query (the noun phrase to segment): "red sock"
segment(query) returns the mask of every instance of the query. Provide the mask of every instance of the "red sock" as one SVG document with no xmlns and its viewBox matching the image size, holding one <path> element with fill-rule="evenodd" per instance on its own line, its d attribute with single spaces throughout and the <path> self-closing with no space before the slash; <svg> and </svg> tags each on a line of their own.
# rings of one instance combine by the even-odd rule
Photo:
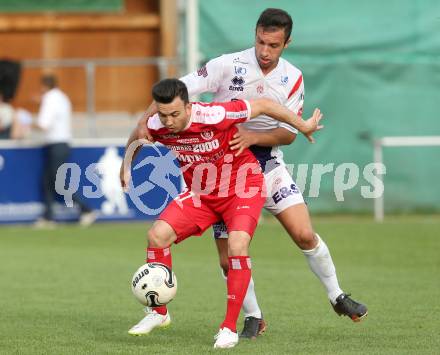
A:
<svg viewBox="0 0 440 355">
<path fill-rule="evenodd" d="M 147 256 L 146 263 L 155 262 L 161 263 L 167 266 L 171 269 L 172 269 L 172 260 L 170 246 L 169 246 L 165 248 L 153 248 L 149 247 L 146 249 L 147 253 Z M 165 306 L 161 306 L 159 307 L 153 307 L 153 311 L 154 309 L 158 314 L 165 315 L 167 312 L 167 307 Z"/>
<path fill-rule="evenodd" d="M 227 308 L 225 320 L 221 325 L 220 328 L 226 327 L 235 332 L 236 332 L 236 324 L 251 277 L 251 259 L 247 256 L 235 256 L 233 257 L 229 257 L 229 269 L 227 279 Z"/>
</svg>

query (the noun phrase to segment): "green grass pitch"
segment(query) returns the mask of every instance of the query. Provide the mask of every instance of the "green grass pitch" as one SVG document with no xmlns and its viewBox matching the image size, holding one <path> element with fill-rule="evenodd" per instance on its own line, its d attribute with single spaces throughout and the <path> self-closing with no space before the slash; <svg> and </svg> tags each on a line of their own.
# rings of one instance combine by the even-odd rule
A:
<svg viewBox="0 0 440 355">
<path fill-rule="evenodd" d="M 147 224 L 98 224 L 88 229 L 72 226 L 63 226 L 51 231 L 38 231 L 24 227 L 0 227 L 0 354 L 202 354 L 218 352 L 240 354 L 440 354 L 440 218 L 434 217 L 390 217 L 384 224 L 375 224 L 367 217 L 315 217 L 314 227 L 326 241 L 332 253 L 342 288 L 369 306 L 369 316 L 359 324 L 336 315 L 331 308 L 322 287 L 310 270 L 303 256 L 275 221 L 269 219 L 259 227 L 251 247 L 253 270 L 259 302 L 268 324 L 267 333 L 254 341 L 240 341 L 236 348 L 228 350 L 212 350 L 213 338 L 223 317 L 225 308 L 225 283 L 220 275 L 214 243 L 208 233 L 202 238 L 194 237 L 173 248 L 173 263 L 179 286 L 176 298 L 169 306 L 173 322 L 169 328 L 157 330 L 144 337 L 130 337 L 126 331 L 141 319 L 143 311 L 130 292 L 131 276 L 145 258 Z M 243 320 L 240 316 L 239 330 Z"/>
</svg>

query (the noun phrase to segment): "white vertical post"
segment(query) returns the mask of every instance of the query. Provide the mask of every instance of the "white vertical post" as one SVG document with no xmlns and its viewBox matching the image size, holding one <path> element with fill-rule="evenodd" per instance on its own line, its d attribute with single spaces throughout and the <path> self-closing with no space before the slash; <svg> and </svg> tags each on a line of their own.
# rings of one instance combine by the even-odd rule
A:
<svg viewBox="0 0 440 355">
<path fill-rule="evenodd" d="M 384 221 L 384 197 L 385 189 L 381 196 L 378 196 L 380 197 L 374 199 L 374 215 L 375 221 L 380 222 Z M 374 142 L 374 162 L 377 164 L 382 164 L 383 162 L 382 145 L 382 140 L 377 138 Z M 382 181 L 382 175 L 378 174 L 377 178 L 381 179 Z"/>
<path fill-rule="evenodd" d="M 195 71 L 199 65 L 199 32 L 199 17 L 198 0 L 187 0 L 186 5 L 186 19 L 187 47 L 187 52 L 186 65 L 188 73 Z"/>
</svg>

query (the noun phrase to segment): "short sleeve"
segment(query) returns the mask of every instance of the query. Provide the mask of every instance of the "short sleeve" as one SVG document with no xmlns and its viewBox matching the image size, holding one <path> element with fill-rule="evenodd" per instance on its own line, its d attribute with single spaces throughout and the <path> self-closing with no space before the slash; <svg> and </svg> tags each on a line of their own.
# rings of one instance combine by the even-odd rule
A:
<svg viewBox="0 0 440 355">
<path fill-rule="evenodd" d="M 251 116 L 251 108 L 249 102 L 246 100 L 234 100 L 229 102 L 216 102 L 208 104 L 204 103 L 194 103 L 192 107 L 192 122 L 194 123 L 208 125 L 215 125 L 215 128 L 219 130 L 225 130 L 236 124 L 247 121 Z"/>
<path fill-rule="evenodd" d="M 54 115 L 54 111 L 48 96 L 44 96 L 46 97 L 43 97 L 42 101 L 38 115 L 37 122 L 40 127 L 45 130 L 49 129 L 52 125 L 55 118 Z"/>
<path fill-rule="evenodd" d="M 165 127 L 160 120 L 158 112 L 148 119 L 147 124 L 147 126 L 150 132 L 153 136 L 153 137 L 157 135 L 159 130 L 164 129 Z"/>
<path fill-rule="evenodd" d="M 208 92 L 216 92 L 220 85 L 223 75 L 224 59 L 224 55 L 211 60 L 206 64 L 196 71 L 186 75 L 179 79 L 184 82 L 188 89 L 188 92 L 190 97 L 202 94 Z"/>
<path fill-rule="evenodd" d="M 304 82 L 301 74 L 295 83 L 290 92 L 285 106 L 299 116 L 302 116 L 304 101 Z M 280 122 L 278 126 L 288 130 L 293 133 L 298 133 L 297 129 L 285 123 Z"/>
<path fill-rule="evenodd" d="M 227 129 L 233 125 L 245 122 L 250 119 L 251 115 L 251 107 L 249 101 L 245 100 L 235 100 L 223 103 L 219 103 L 216 105 L 221 105 L 224 107 L 225 111 L 224 119 L 218 125 L 218 129 L 223 129 L 223 130 Z"/>
</svg>

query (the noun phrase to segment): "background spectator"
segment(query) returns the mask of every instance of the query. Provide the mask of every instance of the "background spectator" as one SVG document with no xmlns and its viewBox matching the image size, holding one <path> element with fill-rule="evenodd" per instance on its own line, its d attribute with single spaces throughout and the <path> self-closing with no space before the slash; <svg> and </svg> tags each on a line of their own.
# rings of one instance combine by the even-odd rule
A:
<svg viewBox="0 0 440 355">
<path fill-rule="evenodd" d="M 71 118 L 72 114 L 71 103 L 67 95 L 58 88 L 56 76 L 50 75 L 46 75 L 41 78 L 42 92 L 42 97 L 41 104 L 36 123 L 35 122 L 34 127 L 44 132 L 45 146 L 45 157 L 43 179 L 43 192 L 44 210 L 43 217 L 37 220 L 35 224 L 36 227 L 54 227 L 54 217 L 53 204 L 57 195 L 55 190 L 56 174 L 59 167 L 66 162 L 70 154 L 70 148 L 69 144 L 72 138 L 71 127 Z M 96 214 L 87 206 L 84 203 L 77 194 L 73 194 L 73 200 L 80 209 L 80 225 L 87 226 L 94 222 L 96 218 Z"/>
</svg>

